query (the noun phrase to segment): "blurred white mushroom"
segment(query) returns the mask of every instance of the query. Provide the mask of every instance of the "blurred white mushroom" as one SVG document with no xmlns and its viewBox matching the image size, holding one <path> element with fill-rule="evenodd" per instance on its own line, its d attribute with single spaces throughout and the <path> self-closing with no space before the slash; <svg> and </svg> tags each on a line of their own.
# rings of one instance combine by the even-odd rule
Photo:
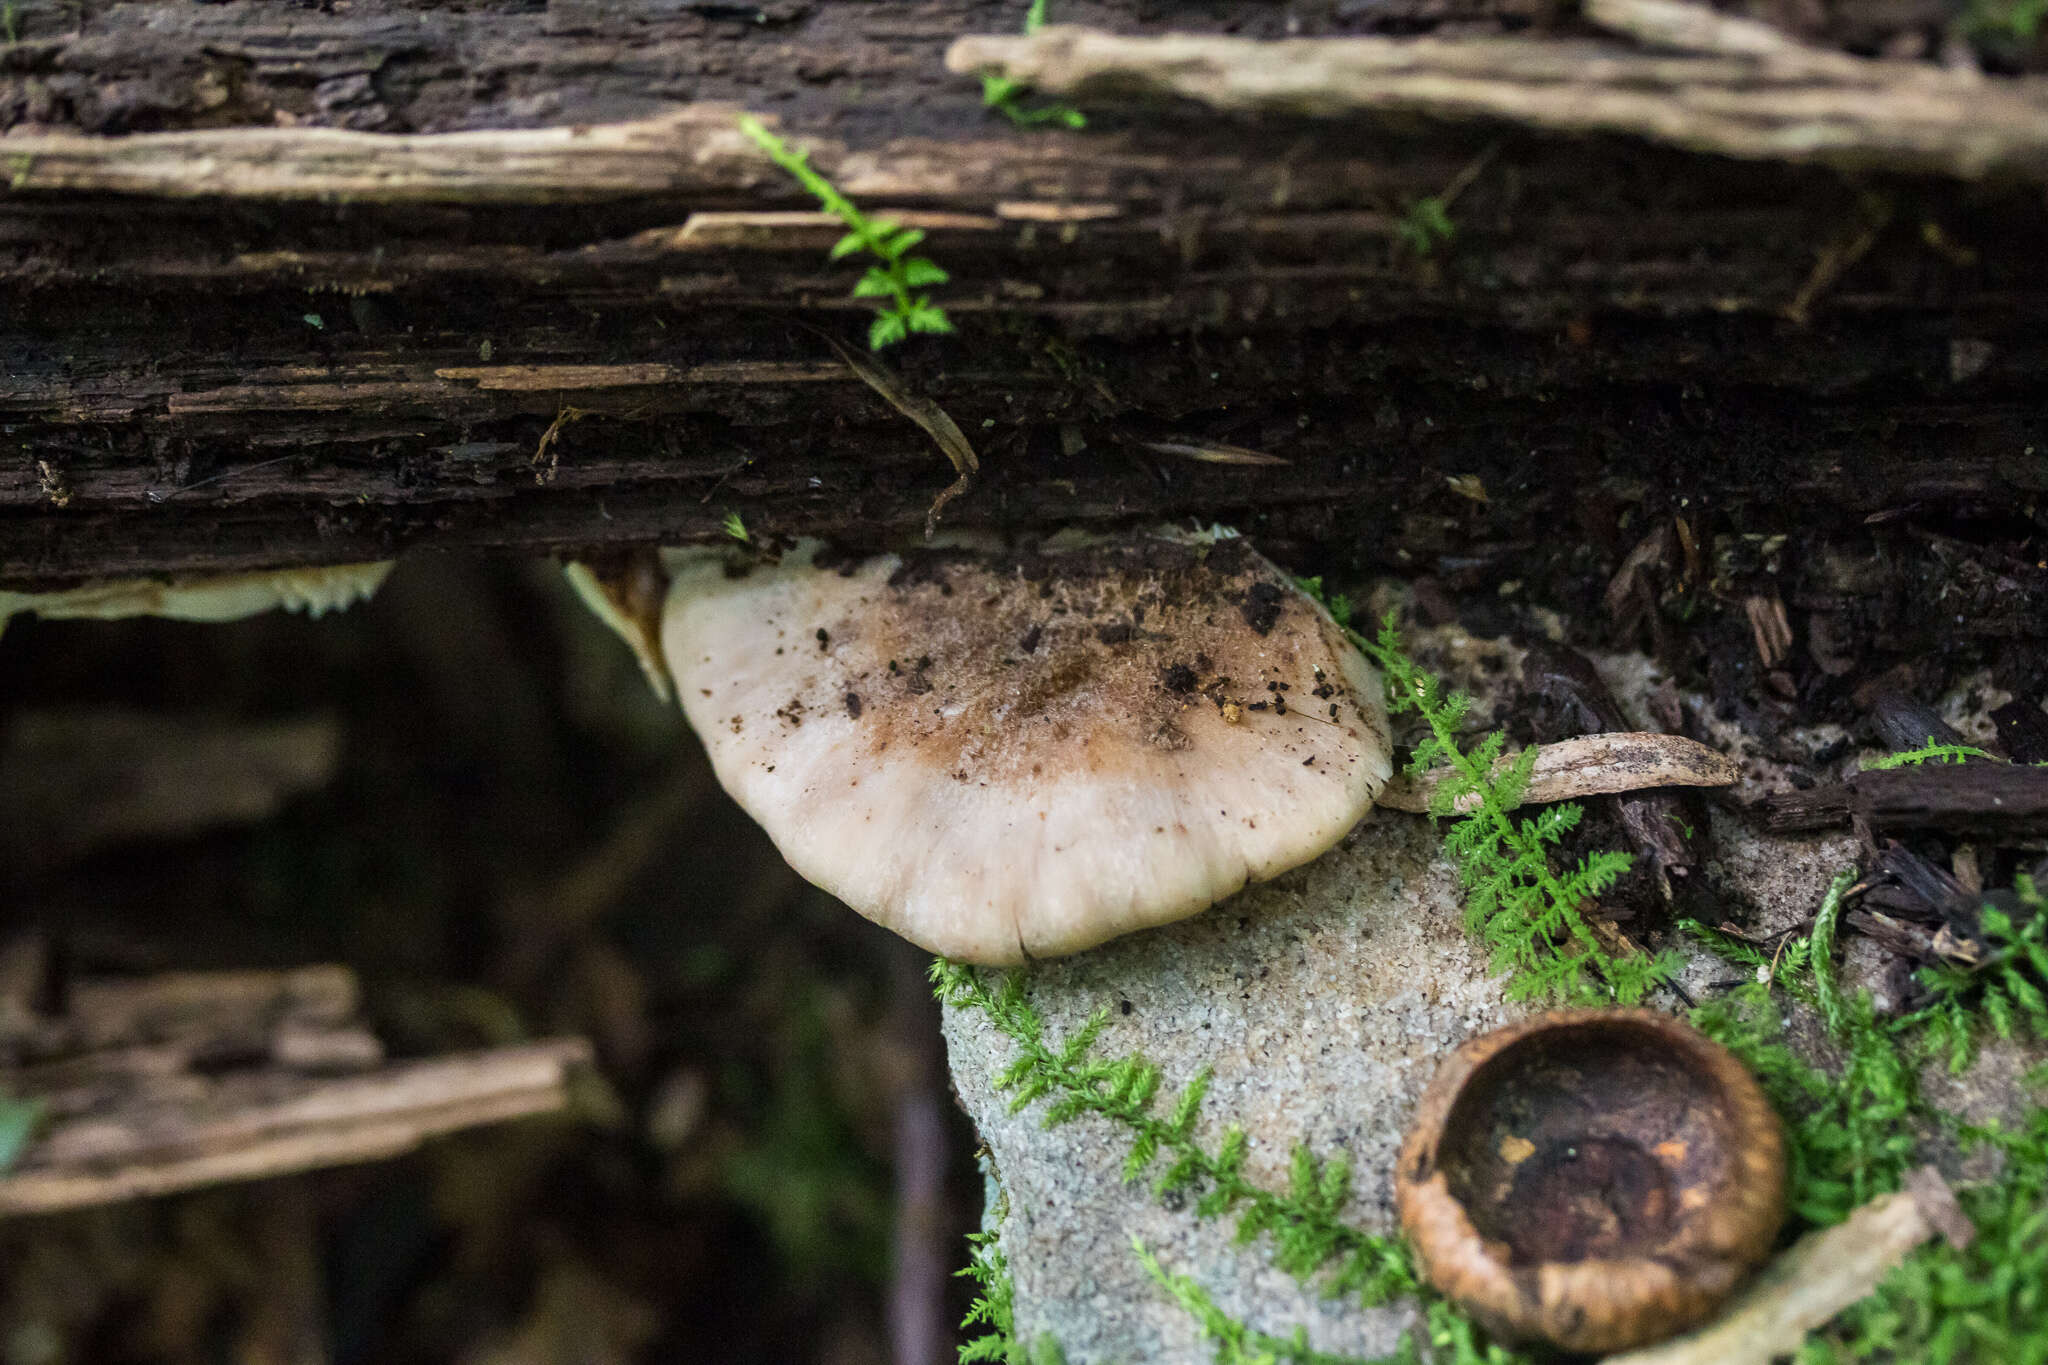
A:
<svg viewBox="0 0 2048 1365">
<path fill-rule="evenodd" d="M 999 964 L 1077 951 L 1121 934 L 1181 918 L 1328 850 L 1365 813 L 1392 770 L 1378 678 L 1319 606 L 1240 540 L 1158 533 L 1105 540 L 1065 537 L 1017 549 L 949 547 L 843 561 L 809 542 L 771 563 L 727 550 L 671 552 L 661 641 L 679 696 L 722 782 L 805 878 L 923 947 L 956 959 Z"/>
<path fill-rule="evenodd" d="M 0 633 L 14 614 L 34 614 L 49 619 L 117 619 L 149 615 L 198 622 L 219 622 L 244 618 L 276 607 L 316 616 L 370 597 L 393 567 L 389 561 L 203 577 L 123 579 L 49 592 L 16 592 L 0 590 Z"/>
</svg>

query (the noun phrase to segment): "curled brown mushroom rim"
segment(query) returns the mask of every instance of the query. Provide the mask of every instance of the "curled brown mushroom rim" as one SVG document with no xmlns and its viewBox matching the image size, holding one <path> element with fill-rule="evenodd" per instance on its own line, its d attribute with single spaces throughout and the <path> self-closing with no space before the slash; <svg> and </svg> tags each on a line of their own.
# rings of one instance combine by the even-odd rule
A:
<svg viewBox="0 0 2048 1365">
<path fill-rule="evenodd" d="M 1397 1169 L 1396 1191 L 1402 1224 L 1430 1281 L 1502 1339 L 1545 1340 L 1573 1351 L 1619 1351 L 1679 1332 L 1707 1318 L 1767 1255 L 1784 1218 L 1785 1150 L 1778 1118 L 1753 1077 L 1724 1049 L 1682 1022 L 1647 1009 L 1551 1012 L 1467 1042 L 1445 1063 L 1426 1092 Z"/>
</svg>

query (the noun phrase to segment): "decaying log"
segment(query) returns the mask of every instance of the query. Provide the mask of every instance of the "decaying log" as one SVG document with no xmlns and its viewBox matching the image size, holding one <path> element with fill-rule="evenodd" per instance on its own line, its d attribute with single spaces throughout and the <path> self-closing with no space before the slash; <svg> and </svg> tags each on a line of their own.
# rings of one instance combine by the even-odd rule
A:
<svg viewBox="0 0 2048 1365">
<path fill-rule="evenodd" d="M 380 1043 L 358 1020 L 359 994 L 353 973 L 342 967 L 172 973 L 134 980 L 91 979 L 67 984 L 62 1013 L 46 1016 L 33 1005 L 46 969 L 40 944 L 21 939 L 0 956 L 0 1046 L 13 1063 L 0 1069 L 0 1085 L 10 1097 L 41 1102 L 44 1118 L 36 1136 L 0 1181 L 0 1216 L 56 1210 L 399 1155 L 433 1136 L 476 1125 L 559 1111 L 567 1102 L 570 1071 L 590 1058 L 587 1042 L 565 1039 L 386 1064 Z"/>
<path fill-rule="evenodd" d="M 1974 762 L 1959 764 L 1933 763 L 1859 772 L 1838 783 L 1776 794 L 1763 803 L 1766 826 L 1774 832 L 1795 832 L 1857 823 L 1871 830 L 1931 829 L 2006 837 L 2028 837 L 2048 833 L 2048 767 Z"/>
<path fill-rule="evenodd" d="M 365 1074 L 330 1080 L 277 1074 L 181 1078 L 182 1085 L 137 1085 L 137 1093 L 106 1112 L 65 1113 L 77 1097 L 67 1091 L 45 1096 L 57 1117 L 0 1184 L 0 1214 L 38 1213 L 402 1155 L 431 1137 L 484 1124 L 559 1111 L 567 1102 L 569 1069 L 591 1058 L 582 1040 L 557 1040 L 429 1060 L 394 1063 Z"/>
<path fill-rule="evenodd" d="M 1697 113 L 1734 89 L 1862 91 L 1856 134 L 1890 170 L 1852 183 L 1824 168 L 1700 157 L 1674 147 L 1662 114 L 1592 137 L 1498 102 L 1485 122 L 1383 111 L 1332 119 L 1103 104 L 1085 134 L 1014 129 L 982 108 L 976 82 L 945 73 L 946 46 L 989 16 L 964 0 L 824 0 L 756 5 L 761 22 L 671 0 L 450 6 L 362 0 L 345 16 L 147 0 L 85 13 L 30 0 L 0 73 L 0 417 L 0 584 L 45 588 L 97 577 L 381 559 L 413 545 L 561 552 L 716 538 L 729 511 L 763 534 L 916 535 L 952 474 L 922 434 L 799 321 L 856 341 L 872 305 L 849 296 L 860 265 L 826 258 L 841 229 L 736 130 L 737 110 L 763 112 L 869 213 L 919 228 L 950 280 L 933 291 L 959 331 L 887 353 L 905 392 L 947 414 L 982 457 L 975 487 L 945 509 L 947 524 L 1021 528 L 1186 515 L 1231 521 L 1277 545 L 1342 549 L 1350 567 L 1547 579 L 1565 571 L 1557 527 L 1596 545 L 1690 505 L 1756 535 L 1791 527 L 1865 537 L 1868 517 L 1984 508 L 2019 516 L 2048 488 L 2048 341 L 2035 325 L 2048 216 L 2027 189 L 1924 179 L 1928 168 L 2024 174 L 2033 83 L 1980 81 L 1974 152 L 1920 116 L 1966 84 L 1949 72 L 1824 54 L 1667 5 L 1600 22 L 1706 55 L 1545 36 L 1397 45 L 1406 62 L 1506 60 L 1548 92 L 1629 72 L 1660 80 L 1657 110 Z M 1191 13 L 1077 2 L 1072 13 L 1138 41 L 1182 25 L 1276 37 L 1297 14 L 1242 0 Z M 2042 633 L 2048 575 L 2020 567 L 1988 629 Z M 1452 192 L 1453 239 L 1415 238 L 1414 206 Z M 1173 449 L 1246 449 L 1286 465 L 1207 463 Z"/>
<path fill-rule="evenodd" d="M 0 877 L 57 868 L 97 849 L 134 839 L 184 837 L 207 829 L 265 819 L 292 797 L 328 782 L 340 756 L 341 732 L 335 716 L 315 716 L 257 724 L 99 708 L 17 713 L 0 737 Z"/>
</svg>

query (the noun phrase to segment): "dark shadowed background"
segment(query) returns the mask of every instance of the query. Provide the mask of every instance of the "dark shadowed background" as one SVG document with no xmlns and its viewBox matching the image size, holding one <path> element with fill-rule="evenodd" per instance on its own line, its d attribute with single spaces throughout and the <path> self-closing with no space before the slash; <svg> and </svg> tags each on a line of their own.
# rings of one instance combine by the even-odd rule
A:
<svg viewBox="0 0 2048 1365">
<path fill-rule="evenodd" d="M 889 1307 L 950 1327 L 966 1308 L 965 1284 L 927 1271 L 899 1283 L 892 1251 L 899 1169 L 945 1193 L 904 1212 L 928 1261 L 957 1267 L 981 1200 L 971 1131 L 950 1102 L 921 955 L 802 883 L 719 789 L 679 713 L 653 699 L 627 652 L 573 600 L 552 564 L 425 557 L 403 563 L 371 604 L 317 622 L 276 614 L 232 625 L 17 621 L 0 640 L 0 741 L 68 717 L 85 747 L 133 711 L 231 730 L 287 720 L 333 725 L 341 742 L 330 774 L 264 820 L 139 842 L 98 832 L 91 791 L 46 799 L 5 843 L 5 933 L 52 948 L 53 981 L 181 968 L 345 963 L 361 974 L 374 1030 L 398 1058 L 569 1033 L 589 1037 L 600 1062 L 568 1118 L 530 1120 L 451 1137 L 396 1161 L 83 1212 L 0 1222 L 0 1361 L 518 1362 L 680 1359 L 874 1361 L 889 1359 Z M 898 1121 L 918 1109 L 946 1116 L 938 1145 Z"/>
</svg>

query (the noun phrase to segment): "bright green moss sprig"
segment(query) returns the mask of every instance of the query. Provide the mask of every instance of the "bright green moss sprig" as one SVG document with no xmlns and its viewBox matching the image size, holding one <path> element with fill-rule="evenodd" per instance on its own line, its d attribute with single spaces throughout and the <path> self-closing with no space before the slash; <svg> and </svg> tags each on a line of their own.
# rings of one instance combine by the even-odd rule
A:
<svg viewBox="0 0 2048 1365">
<path fill-rule="evenodd" d="M 974 1281 L 978 1294 L 960 1325 L 964 1331 L 976 1333 L 961 1343 L 958 1358 L 962 1365 L 1064 1365 L 1064 1355 L 1057 1342 L 1043 1333 L 1027 1347 L 1016 1336 L 1014 1317 L 1014 1284 L 996 1231 L 969 1233 L 970 1263 L 954 1274 Z"/>
<path fill-rule="evenodd" d="M 2003 1172 L 1995 1183 L 1960 1188 L 1958 1198 L 1978 1235 L 1964 1250 L 1940 1241 L 1913 1255 L 1868 1298 L 1850 1307 L 1829 1331 L 1808 1340 L 1795 1365 L 1837 1365 L 1868 1361 L 1938 1365 L 1966 1362 L 2005 1365 L 2048 1365 L 2048 1107 L 2035 1107 L 2018 1131 L 1978 1130 L 1965 1134 L 1967 1142 L 1995 1148 L 2003 1158 Z"/>
<path fill-rule="evenodd" d="M 2000 1038 L 2048 1040 L 2048 943 L 2048 896 L 2029 875 L 2015 877 L 2014 895 L 2030 913 L 2022 922 L 1995 905 L 1986 904 L 1979 910 L 1979 935 L 1986 948 L 1984 961 L 1975 967 L 1945 965 L 1921 969 L 1921 980 L 1935 992 L 1932 1003 L 1905 1022 L 1927 1024 L 1929 1043 L 1946 1056 L 1951 1072 L 1960 1073 L 1973 1059 L 1980 1016 Z"/>
<path fill-rule="evenodd" d="M 1965 745 L 1934 743 L 1930 735 L 1928 744 L 1918 749 L 1892 753 L 1872 761 L 1865 766 L 1865 771 L 1894 769 L 1903 766 L 1930 762 L 1960 763 L 1972 758 L 1996 761 L 1995 756 L 1980 748 Z"/>
<path fill-rule="evenodd" d="M 1212 1344 L 1216 1365 L 1414 1365 L 1419 1360 L 1411 1347 L 1375 1363 L 1320 1351 L 1309 1345 L 1305 1329 L 1298 1326 L 1288 1337 L 1275 1336 L 1236 1319 L 1223 1310 L 1197 1281 L 1185 1274 L 1168 1271 L 1141 1239 L 1132 1237 L 1132 1249 L 1147 1272 L 1196 1322 L 1201 1336 Z"/>
<path fill-rule="evenodd" d="M 1898 1188 L 1919 1159 L 1916 1136 L 1952 1124 L 1926 1103 L 1917 1083 L 1922 1061 L 1945 1046 L 1937 1013 L 1926 1011 L 1883 1027 L 1866 992 L 1846 997 L 1835 985 L 1819 936 L 1817 931 L 1769 958 L 1752 946 L 1691 924 L 1683 925 L 1717 952 L 1757 969 L 1759 979 L 1693 1011 L 1691 1022 L 1735 1053 L 1755 1073 L 1786 1121 L 1793 1211 L 1816 1226 L 1837 1224 L 1865 1200 Z M 1957 1196 L 1978 1233 L 1967 1249 L 1936 1242 L 1916 1252 L 1872 1294 L 1807 1339 L 1795 1365 L 1998 1363 L 2048 1365 L 2048 1107 L 2036 1104 L 2018 1130 L 1950 1128 L 1965 1149 L 1990 1146 L 2003 1158 L 1995 1181 L 1960 1186 Z M 1824 1001 L 1836 1001 L 1829 1033 L 1843 1060 L 1839 1074 L 1824 1073 L 1797 1058 L 1785 1042 L 1786 1011 L 1774 988 L 1829 1016 Z M 1837 877 L 1829 896 L 1837 905 L 1846 880 Z M 2048 1088 L 2048 1067 L 2028 1081 Z"/>
<path fill-rule="evenodd" d="M 1427 729 L 1406 770 L 1413 777 L 1440 766 L 1445 772 L 1431 795 L 1431 817 L 1452 822 L 1443 842 L 1466 890 L 1466 925 L 1488 945 L 1494 970 L 1508 974 L 1511 997 L 1581 1003 L 1638 1003 L 1678 969 L 1674 954 L 1620 956 L 1603 945 L 1587 924 L 1583 910 L 1630 869 L 1632 856 L 1614 851 L 1595 852 L 1561 875 L 1550 866 L 1549 853 L 1578 823 L 1584 811 L 1575 803 L 1557 803 L 1528 816 L 1511 816 L 1526 790 L 1537 752 L 1531 747 L 1503 765 L 1504 735 L 1495 731 L 1468 749 L 1459 747 L 1459 730 L 1472 704 L 1468 695 L 1446 692 L 1440 681 L 1406 655 L 1390 614 L 1375 642 L 1344 626 L 1353 641 L 1384 672 L 1389 710 L 1416 715 Z M 1329 604 L 1342 624 L 1349 605 L 1338 598 Z M 1456 809 L 1467 796 L 1478 802 L 1468 813 Z"/>
<path fill-rule="evenodd" d="M 834 261 L 864 250 L 879 261 L 860 277 L 853 290 L 854 297 L 887 299 L 870 326 L 869 344 L 878 351 L 915 333 L 949 333 L 954 329 L 945 312 L 917 290 L 948 281 L 948 273 L 926 257 L 908 254 L 926 238 L 922 229 L 904 228 L 888 219 L 871 220 L 827 179 L 808 164 L 808 153 L 791 147 L 751 115 L 741 115 L 738 123 L 743 132 L 847 227 L 848 231 L 830 250 Z"/>
<path fill-rule="evenodd" d="M 1926 1117 L 1910 1051 L 1879 1021 L 1867 991 L 1846 996 L 1834 976 L 1833 940 L 1845 896 L 1856 876 L 1853 867 L 1835 876 L 1817 913 L 1813 932 L 1768 958 L 1756 948 L 1687 920 L 1679 926 L 1716 952 L 1757 969 L 1758 978 L 1692 1011 L 1690 1022 L 1734 1053 L 1756 1076 L 1789 1125 L 1789 1201 L 1796 1215 L 1823 1227 L 1841 1221 L 1863 1202 L 1898 1188 L 1916 1156 L 1915 1122 Z M 1771 993 L 1778 988 L 1817 1012 L 1843 1059 L 1839 1075 L 1829 1075 L 1799 1060 L 1784 1042 L 1784 1010 Z"/>
</svg>

